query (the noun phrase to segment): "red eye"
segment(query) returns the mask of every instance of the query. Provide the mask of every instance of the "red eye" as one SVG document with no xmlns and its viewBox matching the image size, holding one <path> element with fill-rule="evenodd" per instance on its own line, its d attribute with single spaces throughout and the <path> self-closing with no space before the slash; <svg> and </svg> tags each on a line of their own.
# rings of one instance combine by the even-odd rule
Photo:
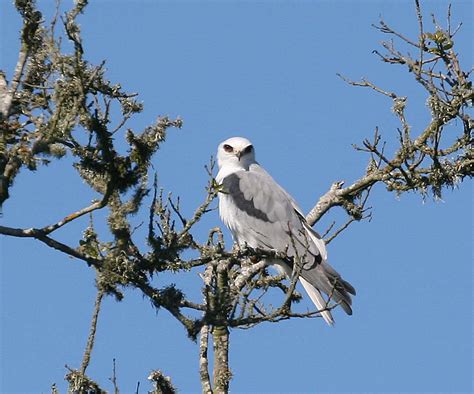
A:
<svg viewBox="0 0 474 394">
<path fill-rule="evenodd" d="M 226 143 L 223 147 L 224 150 L 228 153 L 234 152 L 233 151 L 233 147 L 227 144 Z"/>
</svg>

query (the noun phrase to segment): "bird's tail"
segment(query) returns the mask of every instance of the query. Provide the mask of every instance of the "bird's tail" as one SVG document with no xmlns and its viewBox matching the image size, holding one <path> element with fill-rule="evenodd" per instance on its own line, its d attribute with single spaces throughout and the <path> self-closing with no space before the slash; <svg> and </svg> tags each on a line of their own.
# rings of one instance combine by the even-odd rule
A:
<svg viewBox="0 0 474 394">
<path fill-rule="evenodd" d="M 334 320 L 330 311 L 329 310 L 325 310 L 327 306 L 327 303 L 322 296 L 320 291 L 313 286 L 307 281 L 303 277 L 299 277 L 300 281 L 309 296 L 313 302 L 323 318 L 330 327 L 334 324 Z"/>
<path fill-rule="evenodd" d="M 330 300 L 340 305 L 348 315 L 352 315 L 352 302 L 350 294 L 355 295 L 356 292 L 353 286 L 343 279 L 327 262 L 323 261 L 308 269 L 303 268 L 300 272 L 299 280 L 307 293 L 328 325 L 332 326 L 335 323 L 331 313 L 327 308 Z M 291 278 L 292 272 L 291 267 L 283 261 L 278 259 L 268 259 L 267 263 L 275 266 L 281 272 Z M 328 294 L 328 301 L 325 300 L 322 293 Z"/>
<path fill-rule="evenodd" d="M 300 276 L 307 284 L 306 286 L 302 279 L 302 283 L 309 295 L 317 307 L 321 309 L 321 305 L 323 306 L 322 310 L 327 307 L 327 302 L 322 297 L 321 292 L 325 293 L 329 298 L 331 300 L 339 304 L 348 315 L 352 315 L 352 301 L 351 296 L 356 294 L 354 287 L 349 283 L 341 278 L 341 277 L 327 262 L 323 261 L 322 262 L 308 270 L 302 269 Z M 331 324 L 325 316 L 323 316 L 328 323 Z"/>
<path fill-rule="evenodd" d="M 352 285 L 341 278 L 340 274 L 335 270 L 326 262 L 327 254 L 325 243 L 321 236 L 314 231 L 307 223 L 305 228 L 308 234 L 319 250 L 322 261 L 315 265 L 313 265 L 307 270 L 303 268 L 300 277 L 305 280 L 306 284 L 302 281 L 303 286 L 314 303 L 319 310 L 326 308 L 328 303 L 322 296 L 321 292 L 327 294 L 330 300 L 334 301 L 340 305 L 348 315 L 352 315 L 352 310 L 351 306 L 352 302 L 350 294 L 355 295 L 356 291 Z M 334 323 L 330 311 L 323 311 L 327 313 L 322 313 L 324 319 L 330 325 Z"/>
</svg>

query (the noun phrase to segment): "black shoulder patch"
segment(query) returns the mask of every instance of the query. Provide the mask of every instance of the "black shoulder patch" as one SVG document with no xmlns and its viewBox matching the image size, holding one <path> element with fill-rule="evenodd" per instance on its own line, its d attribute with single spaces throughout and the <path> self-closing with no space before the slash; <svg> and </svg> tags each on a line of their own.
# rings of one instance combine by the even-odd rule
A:
<svg viewBox="0 0 474 394">
<path fill-rule="evenodd" d="M 267 222 L 271 222 L 268 217 L 266 213 L 255 207 L 253 199 L 247 200 L 240 188 L 240 178 L 236 173 L 228 175 L 226 178 L 224 178 L 222 183 L 224 187 L 223 192 L 228 194 L 232 199 L 236 205 L 239 209 L 245 212 L 250 216 L 254 217 L 260 220 Z"/>
</svg>

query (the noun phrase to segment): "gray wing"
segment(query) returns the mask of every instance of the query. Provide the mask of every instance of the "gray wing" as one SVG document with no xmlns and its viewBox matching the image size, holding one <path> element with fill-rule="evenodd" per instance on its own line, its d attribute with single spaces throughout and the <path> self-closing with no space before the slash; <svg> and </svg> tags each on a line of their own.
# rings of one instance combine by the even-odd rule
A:
<svg viewBox="0 0 474 394">
<path fill-rule="evenodd" d="M 254 172 L 260 174 L 263 178 L 267 178 L 268 179 L 275 184 L 275 186 L 281 190 L 287 197 L 290 200 L 293 207 L 297 212 L 299 214 L 303 217 L 304 217 L 304 213 L 303 212 L 291 195 L 276 182 L 275 181 L 268 172 L 264 169 L 257 163 L 254 163 L 249 166 L 249 170 L 250 172 Z"/>
<path fill-rule="evenodd" d="M 313 235 L 315 239 L 312 240 L 315 242 L 319 251 L 322 256 L 323 260 L 327 260 L 327 252 L 326 247 L 324 241 L 319 233 L 312 228 L 306 221 L 305 215 L 297 203 L 290 194 L 277 183 L 276 183 L 269 173 L 257 163 L 250 164 L 249 171 L 257 173 L 261 175 L 262 177 L 267 178 L 277 186 L 287 197 L 290 200 L 293 207 L 307 231 Z"/>
<path fill-rule="evenodd" d="M 250 247 L 268 249 L 286 253 L 288 257 L 299 257 L 311 266 L 321 261 L 321 255 L 317 245 L 313 242 L 305 229 L 303 221 L 294 201 L 283 188 L 276 183 L 268 174 L 257 171 L 241 171 L 229 175 L 223 179 L 223 190 L 228 207 L 229 217 L 226 221 L 233 232 L 239 243 L 247 243 Z"/>
</svg>

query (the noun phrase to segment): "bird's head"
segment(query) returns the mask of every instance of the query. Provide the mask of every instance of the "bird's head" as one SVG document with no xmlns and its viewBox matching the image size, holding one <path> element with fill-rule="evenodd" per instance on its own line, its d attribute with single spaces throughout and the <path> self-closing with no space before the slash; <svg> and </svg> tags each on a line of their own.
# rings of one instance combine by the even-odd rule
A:
<svg viewBox="0 0 474 394">
<path fill-rule="evenodd" d="M 232 137 L 222 142 L 218 147 L 217 157 L 219 169 L 224 165 L 231 165 L 248 169 L 249 165 L 255 162 L 255 152 L 252 143 L 248 139 L 241 137 Z"/>
</svg>

